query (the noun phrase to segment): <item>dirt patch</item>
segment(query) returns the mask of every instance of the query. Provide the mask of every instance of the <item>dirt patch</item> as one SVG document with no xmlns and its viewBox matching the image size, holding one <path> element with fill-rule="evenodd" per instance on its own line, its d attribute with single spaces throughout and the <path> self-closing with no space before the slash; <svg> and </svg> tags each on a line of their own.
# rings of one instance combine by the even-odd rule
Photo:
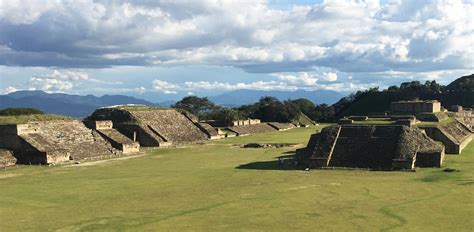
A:
<svg viewBox="0 0 474 232">
<path fill-rule="evenodd" d="M 0 179 L 4 179 L 13 177 L 18 176 L 19 176 L 19 174 L 11 173 L 5 173 L 7 174 L 0 175 Z"/>
<path fill-rule="evenodd" d="M 129 159 L 141 157 L 146 156 L 143 154 L 138 155 L 128 156 L 111 159 L 102 160 L 94 161 L 87 162 L 83 163 L 76 164 L 64 166 L 65 167 L 78 167 L 91 166 L 100 165 L 108 162 L 115 161 L 127 160 Z"/>
</svg>

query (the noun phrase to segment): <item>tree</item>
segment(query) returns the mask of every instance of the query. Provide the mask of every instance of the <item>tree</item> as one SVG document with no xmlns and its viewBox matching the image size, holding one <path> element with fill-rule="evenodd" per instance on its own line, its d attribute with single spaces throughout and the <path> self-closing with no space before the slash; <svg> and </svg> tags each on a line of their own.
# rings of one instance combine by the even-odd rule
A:
<svg viewBox="0 0 474 232">
<path fill-rule="evenodd" d="M 220 108 L 206 98 L 207 97 L 201 98 L 194 96 L 188 96 L 179 101 L 174 105 L 171 107 L 181 109 L 188 111 L 197 116 L 201 119 L 207 114 Z"/>
<path fill-rule="evenodd" d="M 246 117 L 242 117 L 238 110 L 227 108 L 222 108 L 222 109 L 215 111 L 213 114 L 209 115 L 209 119 L 211 119 L 219 121 L 225 124 L 226 125 L 230 125 L 232 121 L 243 119 Z"/>
</svg>

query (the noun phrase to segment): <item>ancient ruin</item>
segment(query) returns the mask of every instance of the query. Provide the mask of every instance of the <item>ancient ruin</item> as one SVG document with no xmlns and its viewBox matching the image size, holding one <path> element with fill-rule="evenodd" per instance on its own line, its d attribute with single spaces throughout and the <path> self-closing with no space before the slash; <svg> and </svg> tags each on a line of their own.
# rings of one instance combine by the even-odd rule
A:
<svg viewBox="0 0 474 232">
<path fill-rule="evenodd" d="M 267 123 L 261 123 L 257 124 L 249 125 L 227 127 L 226 129 L 233 132 L 238 136 L 243 136 L 252 134 L 261 133 L 273 132 L 278 131 L 277 129 L 271 126 Z"/>
<path fill-rule="evenodd" d="M 313 134 L 310 139 L 306 148 L 298 149 L 296 156 L 297 160 L 305 166 L 310 168 L 339 167 L 364 168 L 379 170 L 411 170 L 417 167 L 441 167 L 444 156 L 444 146 L 432 140 L 417 128 L 411 128 L 406 126 L 394 125 L 337 125 L 324 128 L 320 133 Z"/>
<path fill-rule="evenodd" d="M 262 122 L 258 119 L 249 119 L 251 118 L 244 120 L 238 120 L 232 121 L 230 126 L 238 126 L 253 125 L 261 123 Z"/>
<path fill-rule="evenodd" d="M 215 128 L 210 125 L 210 124 L 202 122 L 196 122 L 195 125 L 199 128 L 207 135 L 210 140 L 221 139 L 226 137 L 226 134 L 222 132 L 219 128 Z"/>
<path fill-rule="evenodd" d="M 0 125 L 0 148 L 12 150 L 14 155 L 20 164 L 53 164 L 67 162 L 71 160 L 79 161 L 86 160 L 92 160 L 106 158 L 121 154 L 120 150 L 116 149 L 97 132 L 86 127 L 81 121 L 75 120 L 53 120 L 49 121 L 12 125 Z"/>
<path fill-rule="evenodd" d="M 268 125 L 279 131 L 283 131 L 288 130 L 294 128 L 296 128 L 294 127 L 296 126 L 291 123 L 283 123 L 275 122 L 271 122 L 269 123 L 268 124 Z"/>
<path fill-rule="evenodd" d="M 190 116 L 173 109 L 164 109 L 149 107 L 145 108 L 123 107 L 113 107 L 109 108 L 102 108 L 95 111 L 87 120 L 108 120 L 112 121 L 115 128 L 127 137 L 140 143 L 140 146 L 149 147 L 161 147 L 180 144 L 200 142 L 208 139 L 208 135 L 201 130 L 190 117 Z"/>
<path fill-rule="evenodd" d="M 414 115 L 420 113 L 433 113 L 440 112 L 441 110 L 441 104 L 440 102 L 435 100 L 424 101 L 418 100 L 414 100 L 416 101 L 404 101 L 392 102 L 391 105 L 391 111 L 392 113 L 403 114 L 409 114 Z"/>
<path fill-rule="evenodd" d="M 13 152 L 10 150 L 0 149 L 0 168 L 11 166 L 15 165 L 17 161 L 17 159 L 13 156 Z"/>
<path fill-rule="evenodd" d="M 466 145 L 467 146 L 472 139 L 473 135 L 472 129 L 470 129 L 468 125 L 456 119 L 453 122 L 445 125 L 420 126 L 426 133 L 429 137 L 435 140 L 443 143 L 446 149 L 446 153 L 451 154 L 460 154 Z"/>
<path fill-rule="evenodd" d="M 85 122 L 89 127 L 95 130 L 105 139 L 110 142 L 113 147 L 117 149 L 122 151 L 122 153 L 127 154 L 131 153 L 138 152 L 140 147 L 139 143 L 125 136 L 113 128 L 113 122 L 108 120 L 100 121 Z"/>
</svg>

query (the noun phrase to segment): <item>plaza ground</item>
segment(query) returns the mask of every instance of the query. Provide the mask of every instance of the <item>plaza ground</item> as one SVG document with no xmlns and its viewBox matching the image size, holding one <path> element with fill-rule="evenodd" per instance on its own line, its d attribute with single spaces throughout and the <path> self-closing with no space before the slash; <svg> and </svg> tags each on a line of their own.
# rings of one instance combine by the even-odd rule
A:
<svg viewBox="0 0 474 232">
<path fill-rule="evenodd" d="M 0 231 L 43 231 L 48 230 L 71 231 L 91 230 L 110 231 L 313 231 L 472 231 L 474 225 L 474 141 L 459 155 L 447 155 L 443 168 L 420 169 L 416 172 L 387 172 L 356 170 L 316 170 L 306 171 L 282 169 L 278 164 L 277 157 L 291 155 L 295 147 L 257 149 L 241 148 L 237 145 L 253 142 L 266 143 L 297 143 L 305 146 L 311 134 L 320 128 L 296 128 L 288 131 L 232 138 L 177 148 L 152 149 L 146 150 L 145 155 L 134 158 L 113 160 L 86 165 L 49 167 L 41 166 L 19 166 L 0 171 Z M 442 172 L 445 167 L 456 168 L 459 172 Z"/>
</svg>

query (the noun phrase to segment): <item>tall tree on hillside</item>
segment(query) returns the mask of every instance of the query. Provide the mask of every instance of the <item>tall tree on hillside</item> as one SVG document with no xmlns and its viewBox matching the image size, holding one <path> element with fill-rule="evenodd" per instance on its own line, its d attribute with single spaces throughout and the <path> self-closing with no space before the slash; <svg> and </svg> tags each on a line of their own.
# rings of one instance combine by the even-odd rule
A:
<svg viewBox="0 0 474 232">
<path fill-rule="evenodd" d="M 172 108 L 176 108 L 181 109 L 188 111 L 197 116 L 201 118 L 206 114 L 218 109 L 219 107 L 214 104 L 213 102 L 209 101 L 207 97 L 202 98 L 194 96 L 187 96 L 182 99 L 172 106 Z"/>
</svg>

